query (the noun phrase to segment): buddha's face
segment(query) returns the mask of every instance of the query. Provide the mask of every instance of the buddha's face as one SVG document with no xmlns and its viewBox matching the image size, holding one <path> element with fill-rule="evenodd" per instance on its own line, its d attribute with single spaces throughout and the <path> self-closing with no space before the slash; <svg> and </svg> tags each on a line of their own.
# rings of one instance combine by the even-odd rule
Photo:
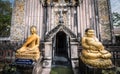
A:
<svg viewBox="0 0 120 74">
<path fill-rule="evenodd" d="M 37 33 L 36 32 L 36 28 L 34 27 L 33 26 L 30 30 L 31 34 Z"/>
<path fill-rule="evenodd" d="M 86 34 L 88 37 L 92 37 L 95 36 L 94 30 L 88 30 L 86 33 Z"/>
</svg>

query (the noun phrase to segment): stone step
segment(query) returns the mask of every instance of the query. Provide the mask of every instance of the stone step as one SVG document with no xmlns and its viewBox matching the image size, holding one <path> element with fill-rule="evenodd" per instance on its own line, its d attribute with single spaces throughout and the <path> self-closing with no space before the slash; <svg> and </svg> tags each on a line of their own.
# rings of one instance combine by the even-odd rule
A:
<svg viewBox="0 0 120 74">
<path fill-rule="evenodd" d="M 51 69 L 49 68 L 44 68 L 43 67 L 42 72 L 41 74 L 50 74 Z"/>
</svg>

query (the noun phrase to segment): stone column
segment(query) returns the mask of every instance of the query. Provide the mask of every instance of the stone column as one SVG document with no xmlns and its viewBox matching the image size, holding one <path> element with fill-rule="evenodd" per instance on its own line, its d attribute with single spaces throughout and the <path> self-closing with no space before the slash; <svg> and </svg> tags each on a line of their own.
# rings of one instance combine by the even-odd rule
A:
<svg viewBox="0 0 120 74">
<path fill-rule="evenodd" d="M 52 58 L 52 42 L 45 42 L 45 58 L 50 59 Z"/>
<path fill-rule="evenodd" d="M 52 56 L 52 42 L 45 42 L 45 46 L 44 53 L 45 51 L 44 56 L 43 67 L 50 68 L 51 68 Z"/>
<path fill-rule="evenodd" d="M 111 41 L 111 29 L 109 15 L 109 11 L 108 0 L 98 0 L 97 4 L 98 2 L 98 13 L 99 25 L 100 33 L 101 41 L 105 44 L 109 44 L 107 43 Z"/>
<path fill-rule="evenodd" d="M 13 10 L 12 18 L 11 31 L 11 37 L 10 35 L 11 41 L 19 41 L 24 40 L 24 30 L 25 26 L 24 21 L 24 7 L 25 3 L 24 0 L 15 0 L 15 2 Z"/>
<path fill-rule="evenodd" d="M 76 73 L 77 71 L 77 67 L 79 66 L 79 62 L 78 49 L 78 42 L 70 42 L 71 46 L 71 58 L 72 66 L 74 73 L 74 74 L 78 74 Z"/>
<path fill-rule="evenodd" d="M 78 58 L 78 43 L 76 42 L 72 42 L 70 43 L 71 45 L 71 58 Z"/>
</svg>

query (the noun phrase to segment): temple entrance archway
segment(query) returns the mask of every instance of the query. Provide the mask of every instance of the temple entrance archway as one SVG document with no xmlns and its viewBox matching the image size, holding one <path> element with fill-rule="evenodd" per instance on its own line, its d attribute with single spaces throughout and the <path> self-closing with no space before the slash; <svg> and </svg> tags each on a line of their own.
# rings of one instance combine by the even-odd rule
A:
<svg viewBox="0 0 120 74">
<path fill-rule="evenodd" d="M 63 66 L 67 66 L 71 67 L 71 59 L 70 61 L 71 57 L 70 54 L 71 56 L 71 54 L 69 46 L 70 44 L 69 45 L 69 40 L 70 40 L 68 35 L 63 31 L 59 31 L 59 33 L 58 31 L 54 37 L 54 40 L 53 45 L 55 45 L 55 49 L 54 47 L 53 52 L 54 55 L 53 56 L 52 65 L 55 66 L 61 66 L 59 65 Z"/>
</svg>

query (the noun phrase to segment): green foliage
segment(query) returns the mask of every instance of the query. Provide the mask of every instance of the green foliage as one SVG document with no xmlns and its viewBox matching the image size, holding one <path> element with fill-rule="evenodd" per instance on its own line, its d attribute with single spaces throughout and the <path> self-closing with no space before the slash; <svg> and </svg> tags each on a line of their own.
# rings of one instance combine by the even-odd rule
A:
<svg viewBox="0 0 120 74">
<path fill-rule="evenodd" d="M 120 67 L 116 67 L 115 69 L 103 70 L 102 69 L 102 74 L 119 74 L 120 72 Z"/>
<path fill-rule="evenodd" d="M 10 0 L 3 1 L 5 0 L 0 0 L 0 37 L 4 37 L 9 36 L 10 32 L 11 19 L 12 13 L 12 6 L 11 8 L 12 4 L 8 1 Z"/>
<path fill-rule="evenodd" d="M 17 72 L 17 67 L 15 66 L 10 66 L 9 64 L 5 64 L 5 66 L 3 68 L 2 74 L 21 74 L 18 70 Z"/>
<path fill-rule="evenodd" d="M 54 67 L 53 69 L 52 67 L 50 74 L 73 74 L 73 72 L 71 68 L 63 67 Z"/>
<path fill-rule="evenodd" d="M 113 12 L 113 25 L 116 26 L 120 26 L 120 13 L 116 12 Z"/>
</svg>

